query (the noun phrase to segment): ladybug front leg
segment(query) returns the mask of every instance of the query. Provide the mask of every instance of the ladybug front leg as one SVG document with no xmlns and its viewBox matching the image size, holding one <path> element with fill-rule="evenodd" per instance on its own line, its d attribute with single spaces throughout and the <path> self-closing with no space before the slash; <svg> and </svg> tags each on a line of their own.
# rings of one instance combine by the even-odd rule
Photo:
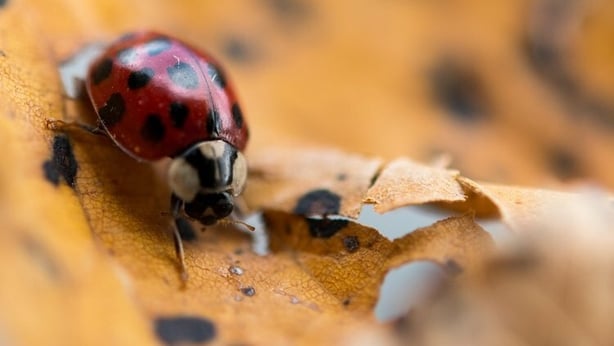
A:
<svg viewBox="0 0 614 346">
<path fill-rule="evenodd" d="M 184 283 L 188 281 L 188 274 L 186 269 L 185 260 L 185 256 L 182 239 L 179 231 L 180 229 L 180 223 L 183 218 L 181 214 L 181 211 L 185 203 L 173 193 L 171 196 L 171 211 L 173 218 L 173 233 L 174 245 L 177 258 L 179 261 L 181 278 Z"/>
<path fill-rule="evenodd" d="M 102 128 L 98 125 L 99 126 L 94 126 L 89 124 L 78 122 L 73 121 L 69 122 L 61 120 L 55 119 L 46 119 L 46 125 L 48 129 L 55 131 L 60 131 L 76 129 L 80 130 L 84 130 L 93 134 L 97 135 L 108 136 L 107 132 Z"/>
</svg>

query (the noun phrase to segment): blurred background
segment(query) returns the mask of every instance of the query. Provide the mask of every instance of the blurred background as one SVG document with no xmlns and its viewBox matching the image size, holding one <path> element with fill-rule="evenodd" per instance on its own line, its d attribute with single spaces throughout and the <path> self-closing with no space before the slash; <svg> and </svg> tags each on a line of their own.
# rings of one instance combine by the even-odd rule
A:
<svg viewBox="0 0 614 346">
<path fill-rule="evenodd" d="M 303 0 L 183 1 L 97 1 L 67 0 L 56 2 L 39 1 L 30 15 L 47 29 L 45 34 L 54 38 L 52 50 L 59 60 L 65 59 L 88 41 L 108 41 L 123 32 L 148 27 L 169 33 L 210 51 L 225 63 L 240 95 L 252 134 L 251 151 L 269 146 L 304 145 L 329 146 L 390 159 L 403 154 L 427 163 L 442 154 L 451 154 L 452 166 L 471 178 L 503 183 L 555 187 L 563 183 L 596 183 L 611 189 L 614 185 L 614 38 L 614 2 L 605 0 L 515 0 L 511 1 L 459 0 L 416 1 L 406 0 L 357 0 L 347 1 Z M 46 17 L 57 10 L 67 16 Z"/>
</svg>

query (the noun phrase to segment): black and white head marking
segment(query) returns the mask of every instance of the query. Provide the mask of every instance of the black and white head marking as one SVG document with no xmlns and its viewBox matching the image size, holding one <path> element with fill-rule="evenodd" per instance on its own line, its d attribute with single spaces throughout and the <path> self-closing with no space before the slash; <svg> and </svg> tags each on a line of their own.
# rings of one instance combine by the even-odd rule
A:
<svg viewBox="0 0 614 346">
<path fill-rule="evenodd" d="M 243 190 L 247 176 L 247 164 L 243 155 L 233 146 L 222 140 L 213 140 L 200 143 L 190 148 L 183 154 L 175 158 L 171 164 L 169 171 L 169 183 L 172 190 L 179 198 L 186 202 L 192 202 L 198 194 L 213 194 L 227 192 L 234 196 L 238 196 Z"/>
</svg>

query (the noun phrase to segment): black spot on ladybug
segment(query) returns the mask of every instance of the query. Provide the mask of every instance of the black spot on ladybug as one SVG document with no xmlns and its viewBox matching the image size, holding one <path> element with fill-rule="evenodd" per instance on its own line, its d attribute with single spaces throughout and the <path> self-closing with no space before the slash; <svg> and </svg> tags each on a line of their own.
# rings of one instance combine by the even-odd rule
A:
<svg viewBox="0 0 614 346">
<path fill-rule="evenodd" d="M 478 75 L 469 67 L 449 60 L 441 63 L 435 68 L 431 76 L 431 83 L 434 95 L 437 101 L 444 106 L 455 119 L 465 122 L 473 122 L 484 119 L 487 116 L 484 101 L 484 88 Z"/>
<path fill-rule="evenodd" d="M 343 238 L 343 244 L 345 248 L 348 252 L 352 253 L 358 250 L 360 246 L 359 240 L 357 236 L 351 235 Z"/>
<path fill-rule="evenodd" d="M 150 142 L 157 142 L 161 141 L 164 137 L 165 133 L 165 127 L 162 121 L 160 116 L 157 114 L 149 114 L 145 120 L 143 127 L 141 129 L 140 133 L 143 139 Z"/>
<path fill-rule="evenodd" d="M 337 180 L 340 181 L 345 181 L 348 177 L 346 173 L 339 173 L 336 177 Z"/>
<path fill-rule="evenodd" d="M 91 75 L 93 83 L 96 85 L 107 79 L 110 75 L 112 71 L 113 65 L 113 61 L 110 59 L 105 59 L 97 64 L 92 70 L 92 75 Z"/>
<path fill-rule="evenodd" d="M 448 259 L 445 263 L 445 269 L 448 274 L 453 275 L 458 275 L 462 273 L 463 269 L 461 265 L 456 261 L 452 259 Z"/>
<path fill-rule="evenodd" d="M 132 47 L 128 47 L 118 52 L 117 57 L 118 61 L 122 64 L 124 65 L 128 65 L 132 64 L 136 62 L 137 53 L 136 49 Z"/>
<path fill-rule="evenodd" d="M 190 242 L 196 240 L 197 236 L 195 231 L 190 222 L 184 218 L 180 217 L 179 217 L 175 219 L 175 224 L 182 240 Z"/>
<path fill-rule="evenodd" d="M 75 188 L 75 180 L 78 168 L 78 165 L 73 152 L 70 142 L 66 136 L 60 135 L 54 137 L 52 148 L 52 158 L 43 163 L 43 169 L 45 177 L 48 181 L 57 186 L 59 184 L 61 177 L 70 187 Z"/>
<path fill-rule="evenodd" d="M 196 89 L 199 85 L 198 76 L 192 66 L 184 62 L 179 62 L 167 68 L 168 74 L 173 83 L 178 86 L 187 89 Z"/>
<path fill-rule="evenodd" d="M 244 120 L 242 112 L 240 107 L 238 103 L 234 103 L 231 110 L 233 119 L 237 127 L 240 129 L 243 127 Z"/>
<path fill-rule="evenodd" d="M 136 71 L 131 72 L 128 78 L 128 87 L 133 90 L 145 87 L 149 82 L 155 74 L 152 68 L 144 68 L 142 70 Z"/>
<path fill-rule="evenodd" d="M 240 291 L 245 295 L 249 297 L 251 297 L 255 295 L 256 294 L 256 290 L 253 287 L 249 286 L 247 287 L 241 288 Z"/>
<path fill-rule="evenodd" d="M 211 109 L 208 114 L 206 122 L 207 130 L 210 135 L 214 137 L 217 137 L 221 131 L 221 122 L 219 114 L 217 110 L 213 109 Z"/>
<path fill-rule="evenodd" d="M 223 89 L 225 88 L 227 83 L 225 75 L 224 75 L 219 67 L 213 65 L 213 64 L 209 63 L 207 66 L 207 70 L 208 74 L 211 79 L 219 88 Z"/>
<path fill-rule="evenodd" d="M 333 215 L 339 213 L 341 199 L 337 194 L 325 189 L 317 189 L 319 190 L 314 190 L 302 196 L 297 203 L 294 209 L 294 213 L 302 215 Z"/>
<path fill-rule="evenodd" d="M 4 7 L 8 2 L 8 0 L 0 0 L 0 7 Z"/>
<path fill-rule="evenodd" d="M 98 114 L 101 120 L 107 128 L 112 128 L 116 124 L 123 118 L 125 111 L 125 102 L 123 98 L 120 93 L 113 93 L 107 101 L 102 107 L 98 109 Z"/>
<path fill-rule="evenodd" d="M 351 302 L 351 299 L 349 298 L 345 298 L 342 303 L 345 306 L 349 306 Z"/>
<path fill-rule="evenodd" d="M 558 147 L 550 150 L 547 158 L 549 165 L 559 179 L 566 180 L 579 177 L 582 175 L 582 171 L 575 155 L 563 148 Z"/>
<path fill-rule="evenodd" d="M 189 114 L 189 110 L 188 106 L 183 103 L 175 101 L 171 103 L 169 109 L 169 113 L 171 121 L 172 126 L 176 128 L 182 128 L 185 123 Z"/>
<path fill-rule="evenodd" d="M 217 335 L 217 331 L 213 322 L 206 318 L 195 316 L 179 316 L 175 317 L 161 317 L 155 320 L 155 331 L 158 338 L 168 345 L 183 343 L 201 343 L 213 340 Z"/>
<path fill-rule="evenodd" d="M 348 226 L 349 222 L 348 220 L 338 219 L 327 219 L 329 218 L 319 219 L 305 218 L 308 225 L 309 231 L 311 236 L 317 238 L 329 238 L 336 234 L 339 231 Z"/>
<path fill-rule="evenodd" d="M 154 56 L 159 54 L 166 50 L 168 50 L 172 45 L 171 41 L 167 38 L 158 38 L 153 40 L 146 43 L 145 46 L 145 50 L 149 56 Z"/>
</svg>

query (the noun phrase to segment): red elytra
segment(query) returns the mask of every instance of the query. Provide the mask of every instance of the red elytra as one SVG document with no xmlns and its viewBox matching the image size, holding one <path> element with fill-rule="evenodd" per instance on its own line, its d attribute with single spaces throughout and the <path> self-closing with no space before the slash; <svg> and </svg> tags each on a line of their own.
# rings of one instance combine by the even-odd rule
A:
<svg viewBox="0 0 614 346">
<path fill-rule="evenodd" d="M 86 79 L 87 91 L 101 123 L 109 135 L 121 149 L 137 159 L 150 161 L 179 155 L 188 148 L 199 142 L 216 139 L 221 139 L 241 151 L 245 148 L 248 138 L 248 127 L 231 84 L 218 63 L 209 55 L 177 39 L 156 32 L 146 31 L 125 35 L 107 47 L 103 54 L 92 63 Z"/>
</svg>

